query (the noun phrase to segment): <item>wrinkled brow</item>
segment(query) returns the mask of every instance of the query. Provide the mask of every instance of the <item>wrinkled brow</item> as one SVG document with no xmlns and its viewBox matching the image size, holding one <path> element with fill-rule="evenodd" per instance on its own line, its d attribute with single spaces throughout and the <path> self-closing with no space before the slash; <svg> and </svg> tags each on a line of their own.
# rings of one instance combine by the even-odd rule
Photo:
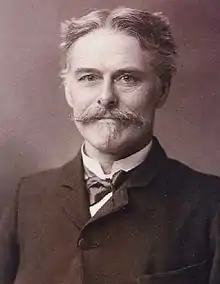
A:
<svg viewBox="0 0 220 284">
<path fill-rule="evenodd" d="M 92 68 L 77 68 L 75 71 L 75 75 L 80 75 L 86 73 L 90 73 L 101 74 L 101 73 L 98 69 Z"/>
<path fill-rule="evenodd" d="M 145 71 L 134 67 L 128 67 L 126 68 L 122 68 L 114 71 L 113 74 L 115 76 L 121 75 L 125 73 L 131 73 L 139 76 L 143 76 L 145 73 Z M 95 68 L 77 68 L 75 71 L 75 73 L 76 75 L 80 75 L 86 73 L 90 73 L 101 74 L 103 73 L 99 70 Z"/>
</svg>

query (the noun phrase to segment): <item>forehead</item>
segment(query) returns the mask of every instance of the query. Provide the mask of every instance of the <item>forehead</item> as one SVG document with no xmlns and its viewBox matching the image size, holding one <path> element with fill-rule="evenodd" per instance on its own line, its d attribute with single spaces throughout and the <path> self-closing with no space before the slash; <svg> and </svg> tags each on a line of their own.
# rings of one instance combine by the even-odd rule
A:
<svg viewBox="0 0 220 284">
<path fill-rule="evenodd" d="M 150 55 L 147 51 L 143 51 L 137 39 L 131 36 L 125 34 L 121 32 L 105 29 L 101 29 L 90 33 L 82 37 L 76 41 L 69 51 L 69 55 L 68 59 L 71 66 L 72 70 L 79 68 L 94 68 L 104 72 L 110 71 L 114 71 L 118 69 L 125 68 L 136 68 L 145 71 L 147 66 L 150 62 Z"/>
</svg>

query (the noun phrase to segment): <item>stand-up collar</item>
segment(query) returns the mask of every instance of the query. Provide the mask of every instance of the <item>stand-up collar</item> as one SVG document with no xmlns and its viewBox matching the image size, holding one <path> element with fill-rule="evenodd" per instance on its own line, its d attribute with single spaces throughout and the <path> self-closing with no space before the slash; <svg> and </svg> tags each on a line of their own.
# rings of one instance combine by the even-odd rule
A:
<svg viewBox="0 0 220 284">
<path fill-rule="evenodd" d="M 85 178 L 89 178 L 89 173 L 91 173 L 95 175 L 101 179 L 105 179 L 109 178 L 111 179 L 114 174 L 121 170 L 127 172 L 135 168 L 143 162 L 146 158 L 150 150 L 152 145 L 152 141 L 150 141 L 145 147 L 131 155 L 122 159 L 115 161 L 112 166 L 112 172 L 109 174 L 105 174 L 99 162 L 96 160 L 90 157 L 85 153 L 84 144 L 81 147 L 81 152 L 83 163 L 85 170 Z"/>
<path fill-rule="evenodd" d="M 161 168 L 163 168 L 165 163 L 167 162 L 167 157 L 165 152 L 158 141 L 157 137 L 153 137 L 152 142 L 149 153 L 147 153 L 146 159 L 140 164 L 136 167 L 130 171 L 129 180 L 129 185 L 133 186 L 137 186 L 146 185 L 150 179 L 156 175 Z M 68 186 L 70 188 L 74 188 L 76 189 L 79 182 L 81 183 L 84 179 L 84 168 L 81 153 L 81 149 L 74 159 L 67 164 L 63 168 L 63 177 L 62 181 L 64 186 Z"/>
</svg>

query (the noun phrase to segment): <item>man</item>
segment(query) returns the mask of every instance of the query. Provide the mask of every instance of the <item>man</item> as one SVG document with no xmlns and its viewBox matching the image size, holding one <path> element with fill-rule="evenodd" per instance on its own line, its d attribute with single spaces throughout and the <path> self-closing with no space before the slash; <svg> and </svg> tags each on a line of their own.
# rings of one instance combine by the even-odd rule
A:
<svg viewBox="0 0 220 284">
<path fill-rule="evenodd" d="M 73 19 L 64 23 L 62 47 L 66 56 L 65 67 L 62 73 L 67 101 L 73 110 L 73 119 L 84 140 L 82 147 L 75 159 L 62 167 L 43 172 L 26 178 L 21 181 L 14 203 L 2 214 L 0 226 L 0 275 L 1 283 L 30 284 L 88 284 L 140 284 L 144 283 L 185 284 L 220 284 L 220 228 L 219 217 L 220 183 L 219 178 L 197 172 L 177 161 L 169 159 L 153 134 L 155 111 L 164 104 L 168 95 L 172 76 L 175 71 L 175 61 L 176 49 L 168 21 L 163 15 L 125 8 L 119 8 L 112 11 L 104 10 L 94 11 L 79 19 Z"/>
</svg>

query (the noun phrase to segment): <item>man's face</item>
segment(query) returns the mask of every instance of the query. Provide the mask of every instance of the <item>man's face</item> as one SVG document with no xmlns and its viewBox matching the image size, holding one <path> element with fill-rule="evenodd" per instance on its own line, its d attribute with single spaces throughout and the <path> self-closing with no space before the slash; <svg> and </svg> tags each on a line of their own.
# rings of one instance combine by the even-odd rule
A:
<svg viewBox="0 0 220 284">
<path fill-rule="evenodd" d="M 67 101 L 73 110 L 76 125 L 79 131 L 84 138 L 87 152 L 98 151 L 102 153 L 114 155 L 118 159 L 130 154 L 145 146 L 151 137 L 153 125 L 155 109 L 163 104 L 166 95 L 161 93 L 160 83 L 151 65 L 152 58 L 149 52 L 142 50 L 138 42 L 134 37 L 126 35 L 122 32 L 118 32 L 105 29 L 101 29 L 88 34 L 76 41 L 69 51 L 69 70 L 67 74 L 65 87 Z"/>
</svg>

